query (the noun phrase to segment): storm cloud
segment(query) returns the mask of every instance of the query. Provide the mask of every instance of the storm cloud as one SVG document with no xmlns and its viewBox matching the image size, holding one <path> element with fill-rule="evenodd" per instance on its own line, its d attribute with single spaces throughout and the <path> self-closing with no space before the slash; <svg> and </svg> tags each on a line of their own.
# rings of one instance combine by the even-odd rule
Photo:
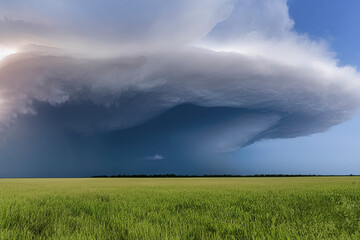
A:
<svg viewBox="0 0 360 240">
<path fill-rule="evenodd" d="M 314 41 L 291 30 L 294 23 L 289 17 L 286 1 L 280 0 L 254 1 L 241 0 L 235 1 L 220 0 L 192 1 L 106 1 L 95 0 L 89 1 L 33 1 L 15 0 L 11 1 L 0 1 L 2 21 L 0 21 L 0 46 L 17 49 L 17 53 L 8 56 L 0 62 L 0 127 L 2 136 L 8 136 L 7 128 L 26 115 L 33 116 L 40 114 L 37 107 L 45 104 L 61 113 L 66 108 L 74 108 L 79 110 L 67 111 L 62 120 L 55 123 L 54 127 L 85 136 L 104 134 L 136 128 L 177 107 L 192 105 L 209 111 L 208 119 L 200 124 L 196 119 L 186 125 L 185 142 L 196 140 L 196 148 L 206 152 L 225 152 L 234 151 L 260 140 L 276 138 L 290 138 L 322 132 L 349 119 L 360 104 L 360 74 L 352 66 L 339 66 L 335 54 L 330 51 L 325 41 Z M 186 121 L 187 117 L 180 114 L 176 122 Z M 203 114 L 196 111 L 190 111 L 192 115 Z"/>
</svg>

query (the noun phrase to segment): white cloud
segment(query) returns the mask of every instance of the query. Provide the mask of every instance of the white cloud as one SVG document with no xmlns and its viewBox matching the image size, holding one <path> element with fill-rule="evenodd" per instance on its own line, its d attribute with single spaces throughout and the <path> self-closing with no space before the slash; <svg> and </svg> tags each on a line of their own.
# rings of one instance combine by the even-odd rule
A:
<svg viewBox="0 0 360 240">
<path fill-rule="evenodd" d="M 63 48 L 89 56 L 115 56 L 119 54 L 132 54 L 142 52 L 166 51 L 173 48 L 187 46 L 200 39 L 214 27 L 216 23 L 224 19 L 232 5 L 234 0 L 181 0 L 177 1 L 159 0 L 141 0 L 127 1 L 109 0 L 105 2 L 101 0 L 90 0 L 85 3 L 81 0 L 68 1 L 64 0 L 51 1 L 41 0 L 0 0 L 0 18 L 5 18 L 0 23 L 0 44 L 12 46 L 17 45 L 36 44 L 53 46 Z"/>
<path fill-rule="evenodd" d="M 164 160 L 165 159 L 162 155 L 158 154 L 153 155 L 155 156 L 146 157 L 147 160 Z"/>
</svg>

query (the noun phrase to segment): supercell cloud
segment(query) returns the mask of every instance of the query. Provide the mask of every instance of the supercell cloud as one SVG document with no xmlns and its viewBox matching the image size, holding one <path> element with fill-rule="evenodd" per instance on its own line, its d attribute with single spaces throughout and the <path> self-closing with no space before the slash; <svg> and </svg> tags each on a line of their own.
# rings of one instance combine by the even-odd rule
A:
<svg viewBox="0 0 360 240">
<path fill-rule="evenodd" d="M 71 1 L 0 0 L 0 46 L 5 49 L 16 49 L 16 53 L 8 56 L 0 62 L 0 127 L 2 136 L 8 136 L 7 128 L 26 116 L 39 116 L 38 106 L 46 106 L 60 112 L 67 108 L 64 119 L 55 123 L 53 127 L 84 136 L 103 134 L 139 127 L 175 108 L 192 105 L 209 112 L 197 118 L 198 110 L 189 112 L 196 117 L 190 118 L 185 113 L 177 115 L 176 120 L 182 127 L 186 121 L 185 141 L 196 141 L 196 148 L 206 152 L 230 152 L 263 139 L 290 138 L 321 132 L 350 118 L 359 105 L 360 75 L 352 66 L 339 66 L 335 54 L 329 50 L 325 42 L 312 40 L 293 31 L 294 22 L 289 18 L 286 0 L 249 1 L 245 0 L 164 1 L 102 1 L 98 0 L 84 1 L 77 0 Z M 198 124 L 204 115 L 209 116 L 203 121 L 212 124 Z M 149 148 L 150 154 L 159 150 Z M 164 119 L 164 126 L 172 125 Z"/>
</svg>

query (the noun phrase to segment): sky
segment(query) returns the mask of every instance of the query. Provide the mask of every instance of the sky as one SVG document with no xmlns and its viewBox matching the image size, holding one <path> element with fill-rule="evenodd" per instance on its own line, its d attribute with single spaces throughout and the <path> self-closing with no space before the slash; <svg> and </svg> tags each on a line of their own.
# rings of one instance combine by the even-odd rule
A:
<svg viewBox="0 0 360 240">
<path fill-rule="evenodd" d="M 307 174 L 311 173 L 318 174 L 359 174 L 360 170 L 360 151 L 359 147 L 360 139 L 360 112 L 359 109 L 350 120 L 332 128 L 324 133 L 311 135 L 307 137 L 263 142 L 251 146 L 240 153 L 236 153 L 236 158 L 247 159 L 252 163 L 246 166 L 247 170 L 256 173 L 264 172 L 279 173 L 285 172 L 293 174 Z M 290 15 L 295 22 L 294 28 L 297 32 L 311 36 L 314 39 L 323 39 L 327 41 L 333 51 L 335 51 L 340 65 L 351 65 L 358 69 L 360 65 L 360 32 L 357 27 L 360 20 L 360 16 L 356 13 L 356 9 L 360 9 L 360 2 L 353 0 L 341 2 L 321 0 L 317 1 L 305 0 L 301 1 L 297 0 L 290 0 L 288 3 Z M 242 163 L 237 166 L 244 166 Z"/>
<path fill-rule="evenodd" d="M 360 141 L 360 74 L 358 70 L 360 57 L 359 2 L 355 0 L 343 1 L 277 0 L 200 0 L 195 3 L 189 0 L 169 1 L 162 0 L 108 1 L 104 4 L 101 0 L 48 1 L 42 0 L 0 0 L 0 103 L 0 177 L 83 177 L 97 175 L 138 174 L 316 174 L 360 174 L 360 151 L 357 145 Z"/>
</svg>

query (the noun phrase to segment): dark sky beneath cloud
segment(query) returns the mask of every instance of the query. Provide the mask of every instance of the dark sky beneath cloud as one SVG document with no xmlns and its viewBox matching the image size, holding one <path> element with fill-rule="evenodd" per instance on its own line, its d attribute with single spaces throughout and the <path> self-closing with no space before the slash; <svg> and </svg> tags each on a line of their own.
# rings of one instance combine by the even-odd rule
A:
<svg viewBox="0 0 360 240">
<path fill-rule="evenodd" d="M 209 108 L 186 104 L 178 106 L 154 118 L 139 126 L 125 129 L 99 133 L 85 133 L 74 132 L 72 128 L 73 121 L 67 117 L 75 111 L 82 115 L 95 112 L 104 114 L 115 109 L 98 107 L 91 104 L 76 106 L 66 104 L 57 108 L 46 104 L 37 105 L 38 115 L 27 115 L 18 119 L 7 132 L 9 136 L 1 150 L 1 155 L 10 162 L 0 170 L 3 177 L 15 176 L 30 176 L 35 177 L 50 176 L 85 176 L 105 174 L 145 174 L 157 173 L 198 174 L 232 172 L 224 161 L 215 160 L 216 153 L 210 153 L 201 149 L 202 145 L 209 142 L 209 131 L 214 131 L 214 127 L 230 122 L 235 118 L 252 119 L 254 115 L 263 115 L 267 113 L 231 108 Z M 210 140 L 210 144 L 216 144 L 211 141 L 222 140 L 214 137 Z"/>
</svg>

